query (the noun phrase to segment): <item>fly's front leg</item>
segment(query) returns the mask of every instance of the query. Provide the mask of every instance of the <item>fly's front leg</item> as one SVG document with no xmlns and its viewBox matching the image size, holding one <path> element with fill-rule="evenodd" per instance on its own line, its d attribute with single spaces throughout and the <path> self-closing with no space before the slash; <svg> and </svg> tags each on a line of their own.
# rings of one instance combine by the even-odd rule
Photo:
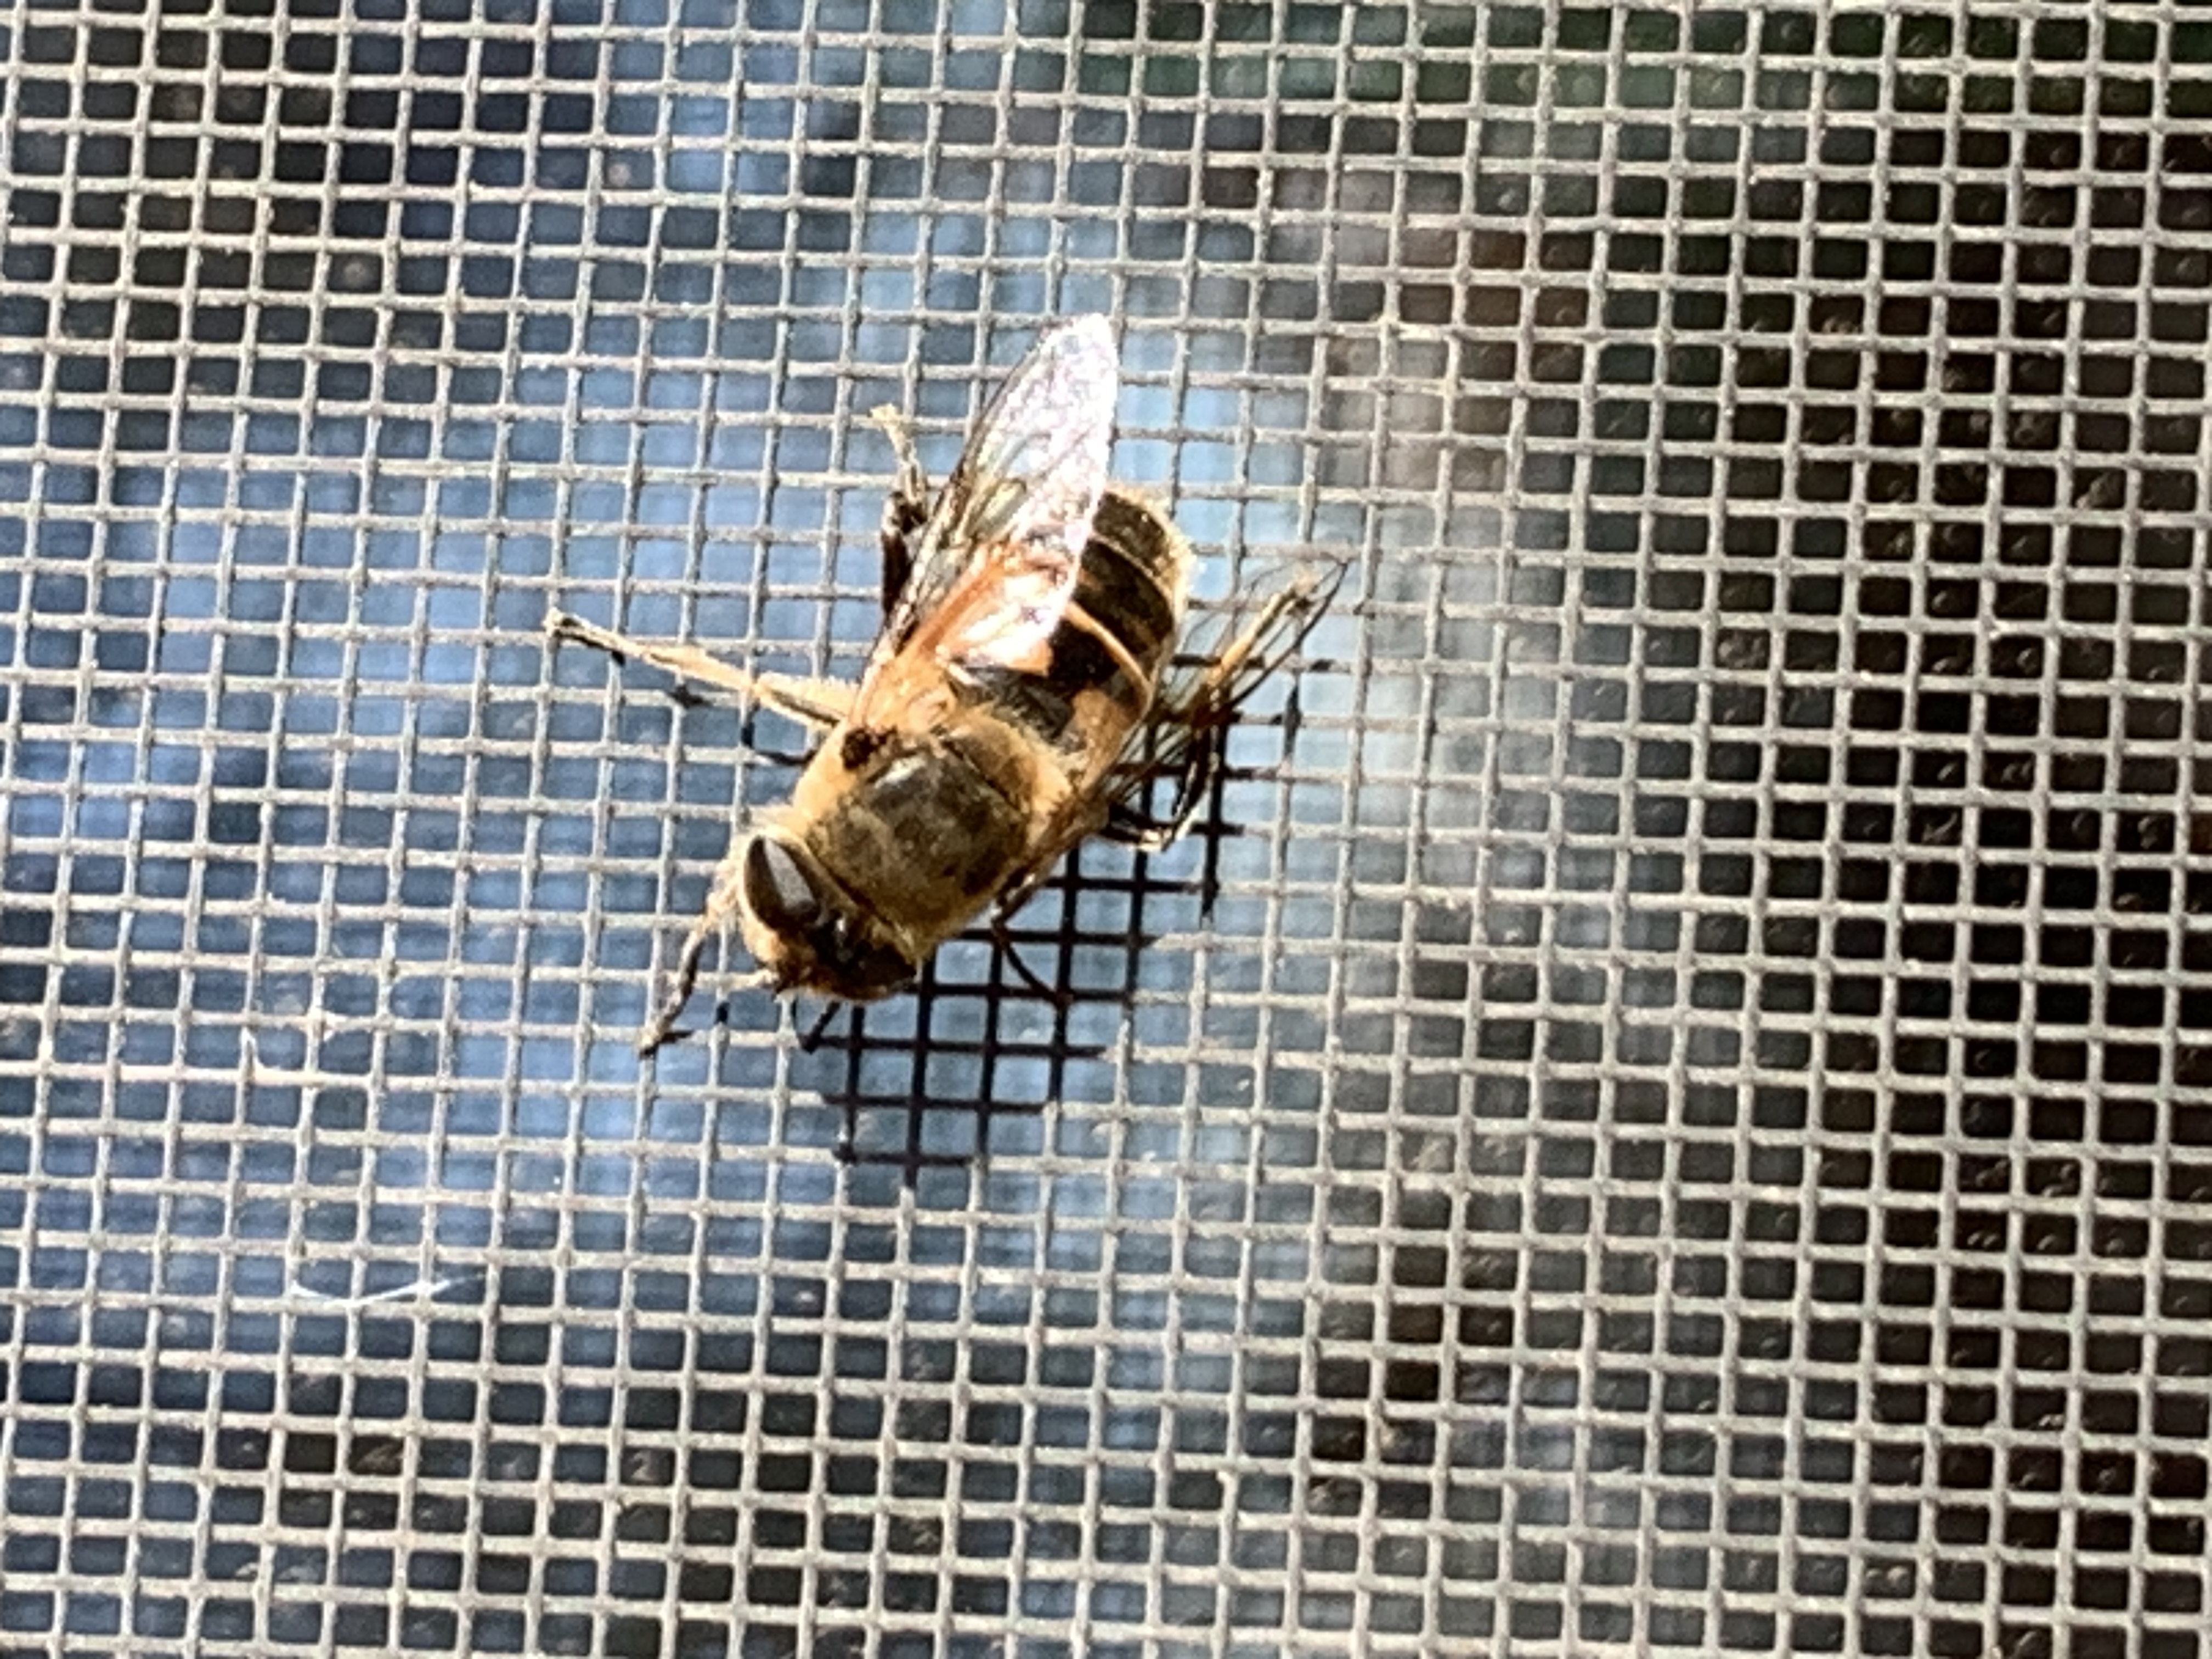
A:
<svg viewBox="0 0 2212 1659">
<path fill-rule="evenodd" d="M 837 1013 L 847 1005 L 833 999 L 829 1001 L 813 1024 L 799 1039 L 799 1048 L 802 1053 L 811 1054 L 817 1050 L 830 1024 Z"/>
<path fill-rule="evenodd" d="M 753 673 L 720 659 L 696 647 L 678 642 L 643 641 L 603 628 L 566 612 L 553 609 L 547 615 L 547 634 L 555 643 L 574 642 L 601 650 L 620 660 L 636 660 L 684 680 L 707 684 L 744 701 L 756 698 L 808 725 L 823 728 L 836 725 L 851 708 L 854 689 L 835 682 L 769 673 Z"/>
<path fill-rule="evenodd" d="M 739 894 L 742 879 L 742 854 L 747 841 L 741 837 L 718 870 L 704 908 L 686 938 L 669 986 L 650 1020 L 641 1030 L 635 1047 L 641 1057 L 649 1057 L 674 1037 L 676 1024 L 697 983 L 701 962 L 707 945 L 723 933 L 739 912 Z M 727 983 L 733 989 L 768 984 L 770 977 L 763 970 L 732 977 Z"/>
<path fill-rule="evenodd" d="M 727 866 L 718 876 L 705 908 L 685 939 L 673 975 L 653 1014 L 639 1036 L 635 1049 L 641 1057 L 649 1057 L 674 1037 L 676 1024 L 696 983 L 703 951 L 735 915 L 737 887 Z"/>
<path fill-rule="evenodd" d="M 913 562 L 912 538 L 927 521 L 932 506 L 930 488 L 905 417 L 892 405 L 884 404 L 872 410 L 870 417 L 884 430 L 893 448 L 898 469 L 891 493 L 886 501 L 880 532 L 883 553 L 882 595 L 884 610 L 887 617 L 904 590 Z"/>
<path fill-rule="evenodd" d="M 681 678 L 696 681 L 744 699 L 754 695 L 755 677 L 692 646 L 678 642 L 644 641 L 601 627 L 558 609 L 549 611 L 546 619 L 547 633 L 555 643 L 574 642 L 602 651 L 621 661 L 637 660 Z"/>
</svg>

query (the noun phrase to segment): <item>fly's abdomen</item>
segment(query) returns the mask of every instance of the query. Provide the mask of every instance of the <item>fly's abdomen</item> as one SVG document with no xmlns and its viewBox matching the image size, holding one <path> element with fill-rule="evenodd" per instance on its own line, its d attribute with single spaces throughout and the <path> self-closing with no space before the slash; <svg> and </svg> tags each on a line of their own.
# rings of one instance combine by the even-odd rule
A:
<svg viewBox="0 0 2212 1659">
<path fill-rule="evenodd" d="M 1048 667 L 1041 673 L 998 670 L 981 678 L 982 702 L 1057 752 L 1078 775 L 1087 771 L 1091 758 L 1118 748 L 1120 738 L 1142 720 L 1179 639 L 1191 560 L 1188 543 L 1158 512 L 1137 499 L 1110 489 L 1101 501 L 1080 565 L 1070 611 L 1050 638 Z"/>
<path fill-rule="evenodd" d="M 1074 601 L 1086 617 L 1117 644 L 1140 672 L 1143 681 L 1137 712 L 1141 713 L 1176 646 L 1187 599 L 1192 556 L 1188 542 L 1157 509 L 1118 490 L 1109 490 L 1102 499 L 1079 570 Z"/>
</svg>

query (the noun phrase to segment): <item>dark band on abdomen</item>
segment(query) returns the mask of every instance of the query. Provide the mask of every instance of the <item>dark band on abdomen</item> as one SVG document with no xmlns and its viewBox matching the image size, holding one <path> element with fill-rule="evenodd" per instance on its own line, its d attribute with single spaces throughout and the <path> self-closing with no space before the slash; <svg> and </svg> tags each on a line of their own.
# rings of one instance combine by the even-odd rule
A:
<svg viewBox="0 0 2212 1659">
<path fill-rule="evenodd" d="M 1110 490 L 1101 502 L 1079 570 L 1073 605 L 1082 617 L 1060 623 L 1049 641 L 1049 666 L 1042 675 L 995 669 L 981 677 L 991 702 L 1042 739 L 1057 746 L 1084 735 L 1069 732 L 1076 699 L 1086 694 L 1107 697 L 1121 707 L 1132 722 L 1141 717 L 1177 642 L 1179 619 L 1173 597 L 1182 582 L 1176 566 L 1183 545 L 1151 510 Z M 1139 670 L 1141 679 L 1131 678 L 1129 663 Z M 1120 650 L 1110 648 L 1098 635 L 1109 637 Z"/>
<path fill-rule="evenodd" d="M 1141 670 L 1154 680 L 1174 652 L 1180 623 L 1172 597 L 1183 580 L 1175 565 L 1186 556 L 1182 538 L 1172 534 L 1155 512 L 1110 489 L 1101 500 L 1079 570 L 1074 600 L 1101 629 L 1116 641 Z"/>
</svg>

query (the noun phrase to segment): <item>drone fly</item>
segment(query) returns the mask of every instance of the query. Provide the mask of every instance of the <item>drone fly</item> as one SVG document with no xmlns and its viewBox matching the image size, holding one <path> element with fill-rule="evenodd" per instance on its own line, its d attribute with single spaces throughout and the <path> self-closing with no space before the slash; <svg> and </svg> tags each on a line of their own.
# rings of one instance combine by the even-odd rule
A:
<svg viewBox="0 0 2212 1659">
<path fill-rule="evenodd" d="M 1074 845 L 1093 834 L 1155 851 L 1180 835 L 1209 787 L 1224 732 L 1261 681 L 1294 651 L 1324 611 L 1344 573 L 1307 566 L 1247 597 L 1206 650 L 1184 639 L 1194 550 L 1160 508 L 1107 478 L 1120 365 L 1109 324 L 1093 315 L 1048 329 L 989 404 L 943 488 L 933 496 L 903 421 L 888 407 L 874 412 L 893 441 L 900 471 L 883 520 L 884 623 L 857 685 L 746 673 L 688 646 L 643 644 L 555 611 L 550 632 L 767 702 L 824 732 L 784 806 L 763 812 L 732 847 L 639 1048 L 647 1055 L 671 1039 L 707 945 L 734 919 L 758 969 L 742 981 L 847 1002 L 872 1002 L 908 987 L 939 945 L 989 912 L 994 938 Z M 1150 811 L 1164 783 L 1170 810 Z"/>
</svg>

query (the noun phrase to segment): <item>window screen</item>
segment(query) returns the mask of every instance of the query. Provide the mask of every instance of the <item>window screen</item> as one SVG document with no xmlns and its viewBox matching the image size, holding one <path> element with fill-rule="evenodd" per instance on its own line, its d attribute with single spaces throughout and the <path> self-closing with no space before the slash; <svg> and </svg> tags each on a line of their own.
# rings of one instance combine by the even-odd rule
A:
<svg viewBox="0 0 2212 1659">
<path fill-rule="evenodd" d="M 9 1655 L 522 1652 L 688 1659 L 1688 1654 L 2203 1656 L 2212 1233 L 2212 870 L 2204 766 L 2212 20 L 2179 4 L 1315 5 L 1054 0 L 12 0 L 0 39 L 0 1648 Z M 761 992 L 696 998 L 685 1040 L 641 1066 L 631 1041 L 734 826 L 788 790 L 804 732 L 544 636 L 550 608 L 781 671 L 853 673 L 878 622 L 876 524 L 893 465 L 872 407 L 905 409 L 940 477 L 981 398 L 1053 317 L 1109 314 L 1125 361 L 1117 472 L 1175 508 L 1217 607 L 1261 561 L 1348 563 L 1337 609 L 1252 709 L 1198 831 L 1157 857 L 1088 846 L 1013 929 L 1055 1004 L 982 938 L 947 947 L 917 993 L 842 1018 L 812 1051 Z"/>
</svg>

